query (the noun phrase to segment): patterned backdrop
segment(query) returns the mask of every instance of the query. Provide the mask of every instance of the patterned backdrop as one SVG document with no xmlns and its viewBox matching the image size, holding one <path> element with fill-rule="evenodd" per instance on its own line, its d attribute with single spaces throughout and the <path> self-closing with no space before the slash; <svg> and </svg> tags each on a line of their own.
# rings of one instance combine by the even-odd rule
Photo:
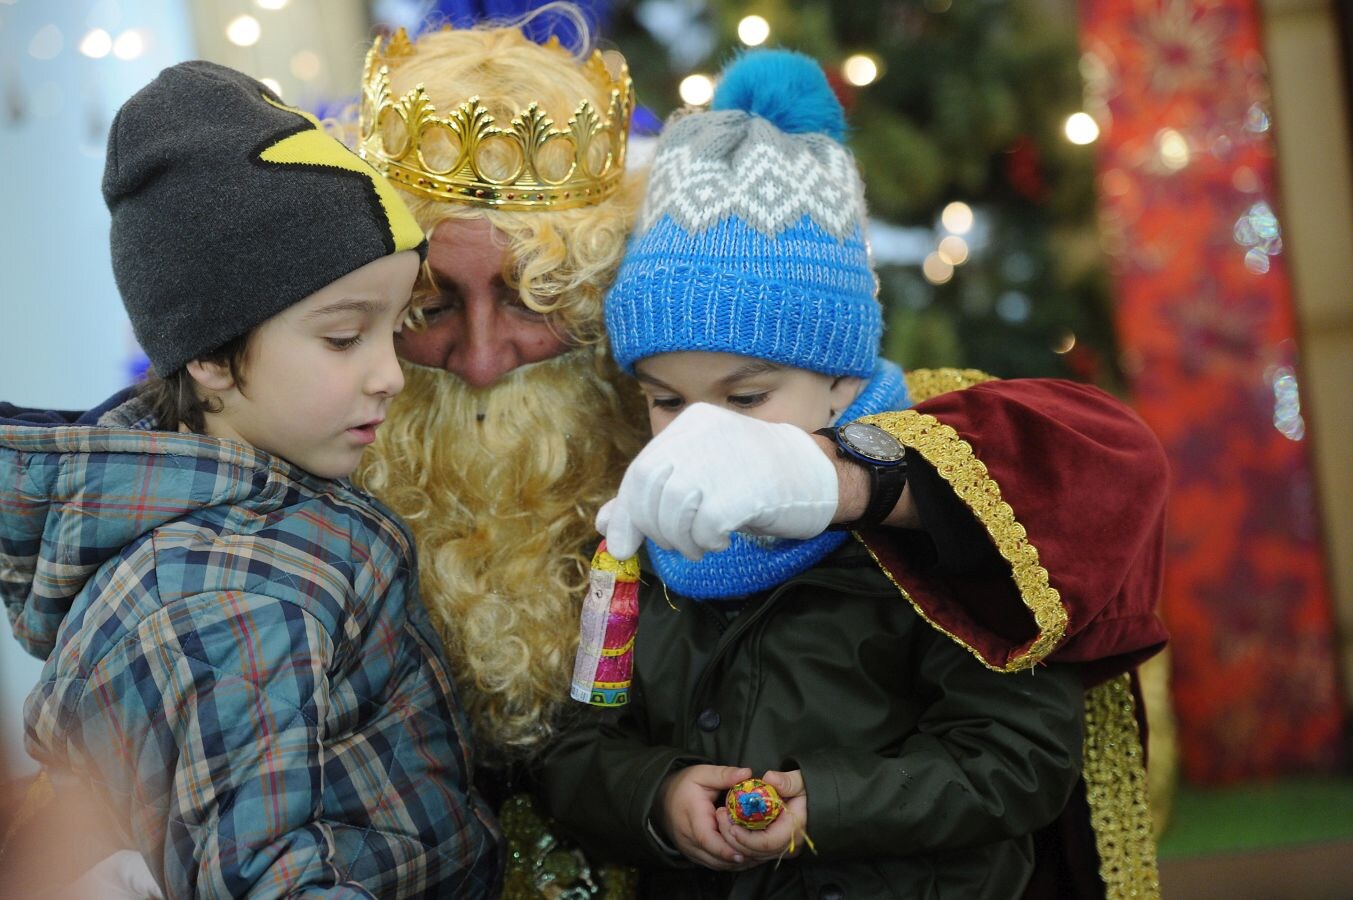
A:
<svg viewBox="0 0 1353 900">
<path fill-rule="evenodd" d="M 1165 443 L 1174 471 L 1163 611 L 1173 636 L 1174 694 L 1185 778 L 1214 783 L 1281 774 L 1330 770 L 1336 762 L 1341 724 L 1332 613 L 1299 391 L 1299 346 L 1279 220 L 1269 95 L 1256 5 L 1245 0 L 1081 0 L 1083 61 L 1091 110 L 1102 127 L 1098 173 L 1104 229 L 1115 266 L 1118 326 L 1136 407 Z"/>
</svg>

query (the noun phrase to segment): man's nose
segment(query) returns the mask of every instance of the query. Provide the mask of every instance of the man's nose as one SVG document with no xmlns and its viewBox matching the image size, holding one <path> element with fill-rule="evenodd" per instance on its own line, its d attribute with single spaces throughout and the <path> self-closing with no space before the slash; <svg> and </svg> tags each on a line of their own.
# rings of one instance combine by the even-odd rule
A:
<svg viewBox="0 0 1353 900">
<path fill-rule="evenodd" d="M 511 333 L 512 324 L 494 302 L 472 302 L 466 304 L 464 325 L 465 329 L 462 339 L 447 357 L 446 369 L 473 387 L 487 387 L 522 363 Z"/>
</svg>

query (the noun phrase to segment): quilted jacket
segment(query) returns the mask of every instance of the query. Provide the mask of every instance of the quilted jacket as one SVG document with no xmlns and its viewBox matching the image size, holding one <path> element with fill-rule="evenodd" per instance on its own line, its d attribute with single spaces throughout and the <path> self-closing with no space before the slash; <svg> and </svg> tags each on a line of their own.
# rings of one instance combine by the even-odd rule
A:
<svg viewBox="0 0 1353 900">
<path fill-rule="evenodd" d="M 46 665 L 25 707 L 26 747 L 53 775 L 97 790 L 127 846 L 140 850 L 169 897 L 376 896 L 489 896 L 496 890 L 502 856 L 496 822 L 474 790 L 466 726 L 437 637 L 418 599 L 413 541 L 397 518 L 346 482 L 320 479 L 244 444 L 156 430 L 137 401 L 123 395 L 85 416 L 27 411 L 0 404 L 0 589 L 15 636 Z"/>
</svg>

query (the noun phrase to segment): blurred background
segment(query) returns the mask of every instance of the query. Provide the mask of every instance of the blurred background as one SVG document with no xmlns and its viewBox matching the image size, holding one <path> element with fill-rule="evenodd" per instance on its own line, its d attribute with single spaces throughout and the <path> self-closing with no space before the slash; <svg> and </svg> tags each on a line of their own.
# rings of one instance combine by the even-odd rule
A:
<svg viewBox="0 0 1353 900">
<path fill-rule="evenodd" d="M 1003 377 L 1054 376 L 1095 383 L 1128 400 L 1164 441 L 1174 472 L 1163 608 L 1172 647 L 1148 672 L 1153 783 L 1167 896 L 1353 897 L 1353 778 L 1347 738 L 1353 665 L 1353 195 L 1349 135 L 1351 3 L 1343 0 L 594 0 L 580 4 L 601 47 L 625 53 L 639 90 L 635 131 L 652 135 L 675 107 L 708 103 L 714 73 L 741 46 L 790 46 L 820 60 L 847 110 L 871 205 L 873 246 L 888 323 L 885 353 L 905 366 L 972 366 Z M 119 105 L 167 64 L 201 56 L 268 80 L 288 102 L 330 115 L 355 99 L 363 54 L 378 32 L 512 16 L 538 3 L 502 0 L 0 0 L 0 398 L 24 405 L 85 409 L 139 376 L 145 365 L 118 301 L 107 257 L 107 213 L 99 192 L 108 124 Z M 41 668 L 14 645 L 4 625 L 0 634 L 0 758 L 13 773 L 32 769 L 22 750 L 21 703 Z M 543 20 L 537 36 L 574 34 L 567 22 Z"/>
</svg>

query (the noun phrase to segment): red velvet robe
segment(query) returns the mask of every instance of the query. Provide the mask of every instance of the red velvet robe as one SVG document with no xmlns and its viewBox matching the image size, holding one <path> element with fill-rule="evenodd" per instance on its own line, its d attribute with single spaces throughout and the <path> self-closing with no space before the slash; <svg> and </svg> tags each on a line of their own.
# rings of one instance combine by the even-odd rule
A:
<svg viewBox="0 0 1353 900">
<path fill-rule="evenodd" d="M 989 666 L 1004 670 L 1024 669 L 1044 660 L 1081 663 L 1088 686 L 1127 671 L 1162 648 L 1167 634 L 1156 612 L 1162 576 L 1164 513 L 1168 474 L 1163 448 L 1148 427 L 1126 406 L 1095 387 L 1058 380 L 989 381 L 920 400 L 910 411 L 867 417 L 925 456 L 987 528 L 1002 555 L 1011 563 L 1014 577 L 956 578 L 913 569 L 890 541 L 887 529 L 862 535 L 885 569 L 932 623 L 974 651 Z"/>
<path fill-rule="evenodd" d="M 908 372 L 914 408 L 865 418 L 887 430 L 931 464 L 985 528 L 1010 570 L 1004 574 L 957 576 L 911 562 L 893 532 L 880 528 L 860 535 L 885 571 L 922 616 L 996 670 L 1017 671 L 1048 661 L 1078 664 L 1088 687 L 1084 794 L 1077 794 L 1060 820 L 1039 835 L 1039 866 L 1026 897 L 1159 895 L 1158 878 L 1145 786 L 1144 723 L 1131 672 L 1165 645 L 1166 631 L 1156 611 L 1161 585 L 1168 468 L 1159 440 L 1131 410 L 1098 388 L 1060 380 L 995 380 L 969 369 Z"/>
</svg>

